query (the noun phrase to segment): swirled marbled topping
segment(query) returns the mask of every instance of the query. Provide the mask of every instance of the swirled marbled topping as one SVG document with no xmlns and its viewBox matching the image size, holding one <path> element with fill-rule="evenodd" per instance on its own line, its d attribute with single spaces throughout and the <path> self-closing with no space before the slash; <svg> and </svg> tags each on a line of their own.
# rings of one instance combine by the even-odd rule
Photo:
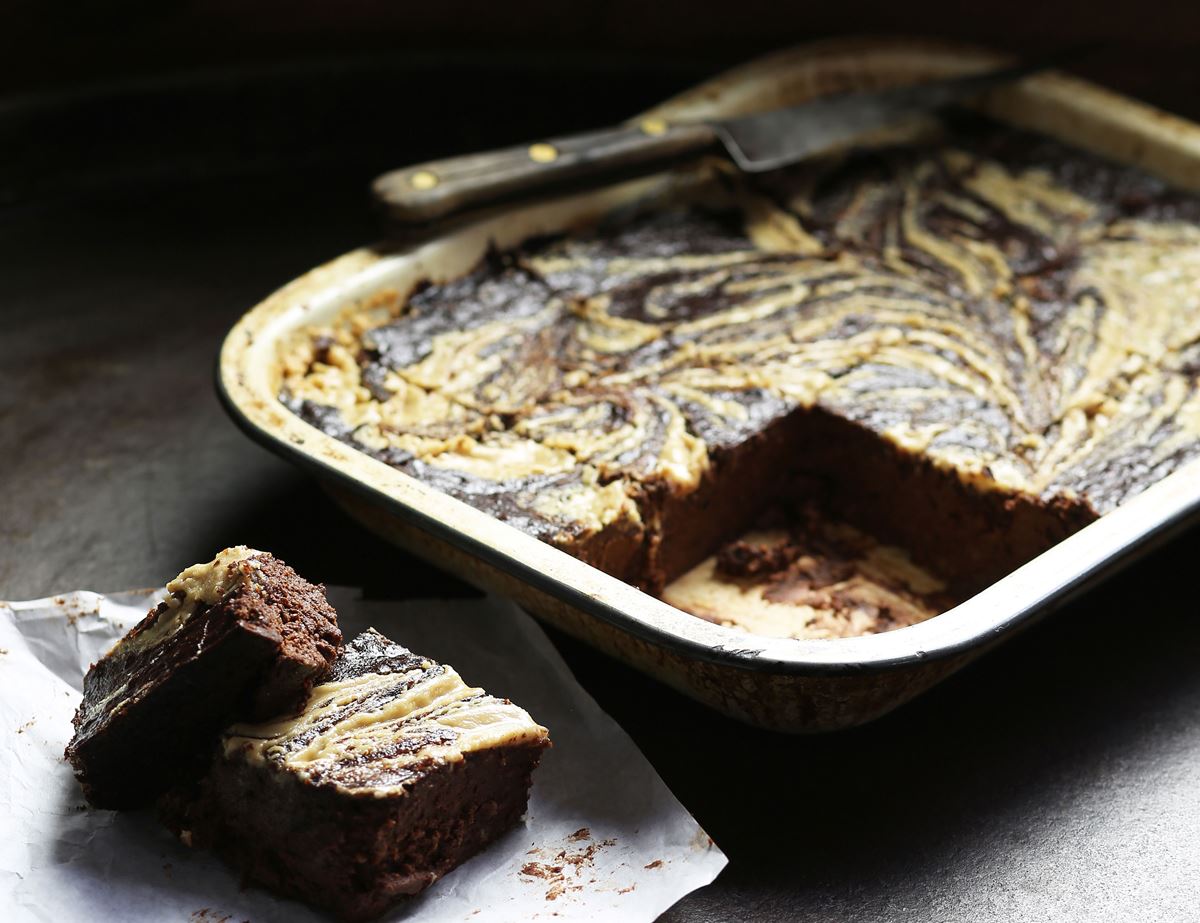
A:
<svg viewBox="0 0 1200 923">
<path fill-rule="evenodd" d="M 332 786 L 344 792 L 379 797 L 396 794 L 437 766 L 459 761 L 473 751 L 509 746 L 545 746 L 548 733 L 520 707 L 465 684 L 454 669 L 414 654 L 371 629 L 351 641 L 334 665 L 330 680 L 314 688 L 300 715 L 265 724 L 237 725 L 226 732 L 222 746 L 225 759 L 264 764 L 308 784 Z"/>
<path fill-rule="evenodd" d="M 307 335 L 286 357 L 282 398 L 313 424 L 476 504 L 564 545 L 622 522 L 644 526 L 645 541 L 661 541 L 650 504 L 704 490 L 721 476 L 723 460 L 798 411 L 818 410 L 859 425 L 893 450 L 919 457 L 972 490 L 1022 498 L 1091 516 L 1104 513 L 1200 453 L 1200 198 L 1172 190 L 1155 178 L 1041 138 L 977 123 L 954 123 L 939 139 L 791 168 L 750 181 L 716 168 L 709 193 L 581 235 L 529 244 L 512 255 L 492 257 L 471 275 L 371 312 L 352 310 L 333 327 Z M 570 499 L 552 496 L 570 482 Z"/>
</svg>

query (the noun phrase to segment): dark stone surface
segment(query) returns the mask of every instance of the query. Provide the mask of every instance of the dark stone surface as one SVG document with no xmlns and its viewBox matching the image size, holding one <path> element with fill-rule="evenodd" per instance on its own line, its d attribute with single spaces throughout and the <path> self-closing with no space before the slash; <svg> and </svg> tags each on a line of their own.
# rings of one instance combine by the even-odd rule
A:
<svg viewBox="0 0 1200 923">
<path fill-rule="evenodd" d="M 318 100 L 272 91 L 290 121 L 314 106 L 322 131 L 303 129 L 315 149 L 293 160 L 284 144 L 271 158 L 272 108 L 239 83 L 214 133 L 246 138 L 245 114 L 253 113 L 257 153 L 248 166 L 226 151 L 174 160 L 170 144 L 158 149 L 153 173 L 97 166 L 51 99 L 37 117 L 48 145 L 79 144 L 76 157 L 54 154 L 73 169 L 0 164 L 0 185 L 9 192 L 0 222 L 0 598 L 27 598 L 75 588 L 107 590 L 160 583 L 224 545 L 243 542 L 271 550 L 312 580 L 424 595 L 471 591 L 378 541 L 343 517 L 309 479 L 248 441 L 222 413 L 211 386 L 214 356 L 223 333 L 246 308 L 287 279 L 375 236 L 362 190 L 373 171 L 428 154 L 504 141 L 563 127 L 555 98 L 515 125 L 484 113 L 441 143 L 431 122 L 409 147 L 398 127 L 376 146 L 318 145 L 321 135 L 346 131 L 324 78 Z M 1192 920 L 1200 913 L 1200 614 L 1191 583 L 1200 534 L 1194 531 L 892 716 L 868 727 L 823 737 L 787 738 L 738 726 L 568 639 L 554 636 L 584 684 L 638 742 L 667 782 L 729 855 L 731 864 L 714 885 L 683 900 L 664 919 L 705 921 Z M 624 73 L 604 87 L 591 72 L 561 78 L 557 102 L 573 93 L 600 122 L 635 108 L 689 76 Z M 469 75 L 440 93 L 449 111 L 471 100 Z M 407 82 L 400 72 L 347 87 L 381 94 Z M 524 85 L 515 70 L 490 82 L 500 93 Z M 300 128 L 288 122 L 277 136 L 293 142 Z M 131 138 L 154 134 L 155 126 L 133 126 Z M 145 151 L 128 149 L 128 163 L 146 162 Z"/>
</svg>

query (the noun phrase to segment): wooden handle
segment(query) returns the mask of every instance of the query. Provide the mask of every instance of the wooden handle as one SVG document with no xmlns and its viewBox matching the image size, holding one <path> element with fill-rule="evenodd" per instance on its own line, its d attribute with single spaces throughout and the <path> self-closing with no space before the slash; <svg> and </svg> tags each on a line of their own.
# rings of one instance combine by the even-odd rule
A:
<svg viewBox="0 0 1200 923">
<path fill-rule="evenodd" d="M 389 172 L 373 182 L 373 193 L 394 221 L 406 224 L 426 223 L 476 208 L 556 190 L 633 171 L 643 171 L 701 153 L 715 143 L 715 135 L 707 125 L 696 123 L 675 125 L 651 116 L 631 125 L 488 152 L 444 159 Z"/>
</svg>

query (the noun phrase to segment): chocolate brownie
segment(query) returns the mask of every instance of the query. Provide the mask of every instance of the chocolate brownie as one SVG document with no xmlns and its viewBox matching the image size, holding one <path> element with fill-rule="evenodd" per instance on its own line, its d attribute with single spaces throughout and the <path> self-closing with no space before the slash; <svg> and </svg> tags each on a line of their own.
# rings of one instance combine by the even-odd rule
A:
<svg viewBox="0 0 1200 923">
<path fill-rule="evenodd" d="M 348 643 L 327 681 L 313 688 L 299 715 L 270 723 L 237 725 L 225 731 L 211 767 L 191 798 L 166 803 L 166 820 L 187 844 L 211 846 L 250 881 L 356 921 L 377 916 L 402 896 L 416 894 L 516 825 L 525 812 L 532 773 L 549 743 L 547 731 L 518 706 L 466 685 L 453 668 L 418 656 L 371 629 Z"/>
<path fill-rule="evenodd" d="M 89 670 L 84 679 L 84 696 L 74 718 L 75 733 L 65 752 L 91 804 L 106 808 L 128 808 L 151 803 L 160 793 L 203 766 L 216 735 L 233 720 L 270 718 L 300 708 L 313 684 L 327 674 L 342 642 L 336 616 L 321 587 L 309 583 L 272 555 L 241 546 L 222 550 L 211 562 L 187 568 L 166 586 L 168 596 Z"/>
<path fill-rule="evenodd" d="M 913 144 L 858 151 L 747 179 L 716 166 L 684 195 L 559 240 L 536 240 L 489 259 L 464 278 L 348 311 L 328 326 L 306 330 L 285 356 L 280 399 L 307 421 L 360 450 L 655 594 L 751 526 L 764 509 L 807 488 L 836 517 L 906 551 L 968 596 L 1200 455 L 1200 197 L 1084 151 L 982 120 L 950 118 L 941 132 Z"/>
</svg>

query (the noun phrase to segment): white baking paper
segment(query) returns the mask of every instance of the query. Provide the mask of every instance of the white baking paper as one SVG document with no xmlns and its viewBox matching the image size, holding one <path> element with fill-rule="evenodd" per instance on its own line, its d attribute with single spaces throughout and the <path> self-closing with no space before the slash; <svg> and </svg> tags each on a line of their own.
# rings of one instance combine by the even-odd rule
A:
<svg viewBox="0 0 1200 923">
<path fill-rule="evenodd" d="M 362 600 L 354 590 L 334 589 L 330 594 L 348 639 L 370 625 L 416 651 L 455 666 L 468 682 L 517 701 L 550 730 L 554 744 L 536 774 L 526 823 L 417 897 L 399 905 L 382 919 L 413 921 L 652 920 L 687 893 L 714 880 L 727 860 L 668 789 L 631 740 L 582 689 L 537 624 L 512 604 L 498 600 L 386 602 Z M 321 920 L 320 913 L 239 884 L 239 878 L 211 855 L 183 847 L 146 811 L 118 813 L 89 809 L 63 756 L 85 669 L 157 602 L 158 594 L 144 591 L 106 596 L 83 591 L 31 602 L 0 604 L 0 723 L 6 744 L 0 751 L 0 909 L 2 920 L 224 923 Z"/>
</svg>

